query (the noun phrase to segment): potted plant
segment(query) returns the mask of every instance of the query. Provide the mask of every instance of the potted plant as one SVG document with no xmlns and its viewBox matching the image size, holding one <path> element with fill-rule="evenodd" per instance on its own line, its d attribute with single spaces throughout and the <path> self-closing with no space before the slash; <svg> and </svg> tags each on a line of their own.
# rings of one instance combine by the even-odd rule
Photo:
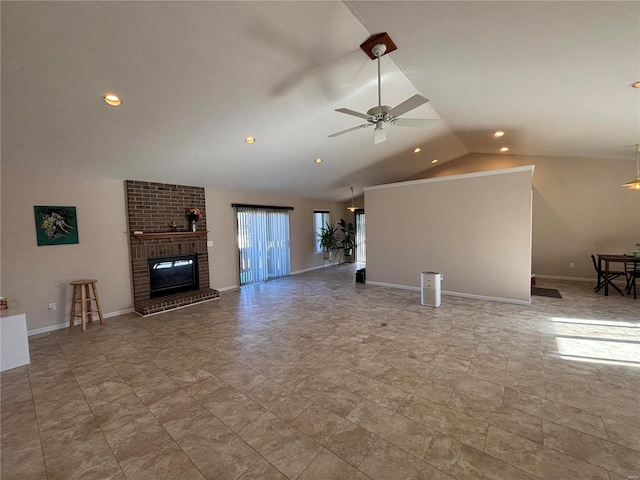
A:
<svg viewBox="0 0 640 480">
<path fill-rule="evenodd" d="M 342 234 L 341 245 L 344 250 L 345 261 L 349 263 L 353 263 L 353 250 L 355 247 L 355 228 L 353 223 L 346 223 L 344 219 L 341 219 L 338 224 L 340 228 Z"/>
<path fill-rule="evenodd" d="M 323 259 L 329 259 L 331 251 L 335 249 L 340 247 L 340 241 L 338 235 L 338 227 L 335 221 L 326 222 L 325 226 L 321 227 L 320 231 L 317 235 L 320 247 L 323 249 Z"/>
<path fill-rule="evenodd" d="M 640 242 L 635 244 L 638 249 L 638 251 L 633 252 L 634 257 L 640 257 Z"/>
</svg>

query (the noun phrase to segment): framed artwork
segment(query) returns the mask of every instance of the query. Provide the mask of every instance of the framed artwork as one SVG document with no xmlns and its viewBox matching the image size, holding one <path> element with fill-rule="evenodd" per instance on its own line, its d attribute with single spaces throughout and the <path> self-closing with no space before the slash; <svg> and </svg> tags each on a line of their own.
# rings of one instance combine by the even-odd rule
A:
<svg viewBox="0 0 640 480">
<path fill-rule="evenodd" d="M 37 241 L 38 246 L 51 245 L 74 244 L 78 244 L 79 242 L 76 212 L 76 208 L 71 206 L 34 206 Z"/>
</svg>

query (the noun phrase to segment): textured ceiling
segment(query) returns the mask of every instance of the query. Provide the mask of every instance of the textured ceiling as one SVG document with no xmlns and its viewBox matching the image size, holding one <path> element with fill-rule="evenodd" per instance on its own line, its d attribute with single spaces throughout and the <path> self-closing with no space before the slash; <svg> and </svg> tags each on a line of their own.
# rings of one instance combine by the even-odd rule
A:
<svg viewBox="0 0 640 480">
<path fill-rule="evenodd" d="M 352 184 L 358 194 L 363 186 L 400 180 L 430 167 L 433 157 L 444 162 L 470 152 L 494 152 L 504 143 L 516 154 L 633 159 L 632 144 L 640 142 L 640 92 L 628 86 L 640 78 L 640 2 L 97 2 L 2 2 L 2 167 L 166 182 L 334 200 L 348 200 Z M 441 119 L 433 130 L 389 127 L 386 142 L 374 146 L 372 128 L 329 139 L 326 135 L 363 123 L 360 119 L 333 111 L 340 106 L 364 112 L 377 103 L 376 66 L 358 47 L 371 34 L 387 31 L 399 48 L 382 59 L 382 104 L 393 106 L 418 92 L 431 100 L 406 116 Z M 107 92 L 116 92 L 125 102 L 118 108 L 105 106 L 100 97 Z M 508 133 L 499 143 L 489 134 L 498 128 Z M 242 141 L 249 134 L 258 140 L 251 146 Z M 325 160 L 319 166 L 312 161 L 319 156 Z"/>
</svg>

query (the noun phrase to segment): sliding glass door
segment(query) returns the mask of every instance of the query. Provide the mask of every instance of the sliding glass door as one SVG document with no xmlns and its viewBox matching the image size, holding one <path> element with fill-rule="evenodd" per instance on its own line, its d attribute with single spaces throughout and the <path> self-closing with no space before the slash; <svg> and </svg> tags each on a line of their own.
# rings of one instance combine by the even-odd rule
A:
<svg viewBox="0 0 640 480">
<path fill-rule="evenodd" d="M 240 286 L 290 275 L 289 215 L 287 210 L 237 206 L 237 213 L 240 278 Z"/>
</svg>

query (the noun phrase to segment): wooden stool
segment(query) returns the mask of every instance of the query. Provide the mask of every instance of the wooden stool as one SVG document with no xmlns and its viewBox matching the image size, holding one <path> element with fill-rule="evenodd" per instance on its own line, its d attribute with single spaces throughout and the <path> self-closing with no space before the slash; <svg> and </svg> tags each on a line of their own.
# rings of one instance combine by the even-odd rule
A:
<svg viewBox="0 0 640 480">
<path fill-rule="evenodd" d="M 93 319 L 92 301 L 95 301 L 95 310 L 98 314 L 100 322 L 103 325 L 103 317 L 96 285 L 97 279 L 84 279 L 75 281 L 70 283 L 73 287 L 72 300 L 72 304 L 70 320 L 70 330 L 74 327 L 75 317 L 81 317 L 82 325 L 82 330 L 85 331 L 87 322 L 91 323 Z M 77 313 L 77 305 L 80 304 L 80 314 Z"/>
</svg>

